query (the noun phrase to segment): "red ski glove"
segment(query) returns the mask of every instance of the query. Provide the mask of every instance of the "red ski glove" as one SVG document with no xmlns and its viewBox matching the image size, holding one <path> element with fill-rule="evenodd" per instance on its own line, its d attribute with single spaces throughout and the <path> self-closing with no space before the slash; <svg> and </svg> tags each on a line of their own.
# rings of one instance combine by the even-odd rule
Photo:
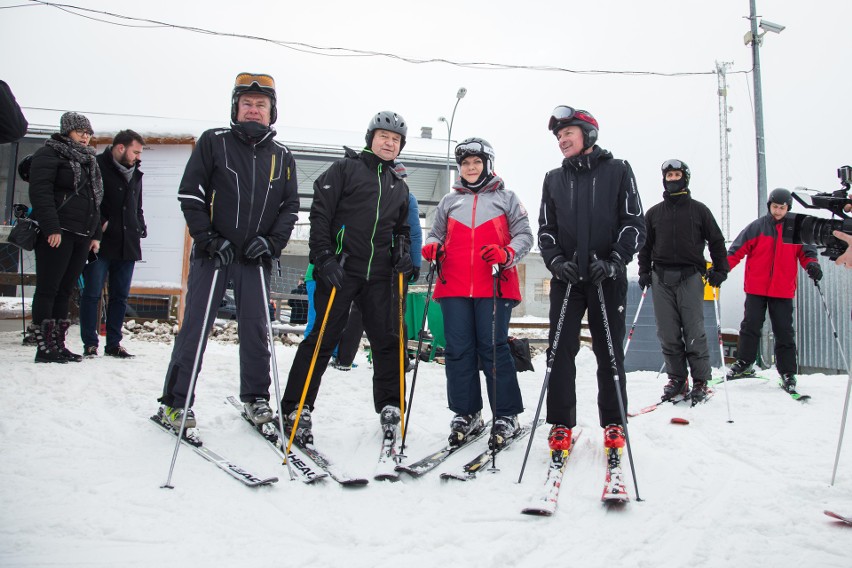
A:
<svg viewBox="0 0 852 568">
<path fill-rule="evenodd" d="M 505 247 L 494 244 L 483 246 L 480 250 L 482 259 L 486 262 L 490 264 L 496 263 L 502 265 L 507 265 L 514 259 L 514 251 L 509 247 Z"/>
<path fill-rule="evenodd" d="M 446 254 L 442 244 L 432 242 L 434 243 L 429 243 L 423 246 L 421 250 L 422 257 L 429 262 L 442 261 Z"/>
</svg>

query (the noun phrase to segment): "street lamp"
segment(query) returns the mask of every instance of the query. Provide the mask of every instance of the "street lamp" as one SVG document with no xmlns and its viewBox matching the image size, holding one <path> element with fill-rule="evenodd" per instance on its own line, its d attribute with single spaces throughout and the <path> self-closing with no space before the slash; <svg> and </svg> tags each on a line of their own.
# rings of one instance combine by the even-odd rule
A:
<svg viewBox="0 0 852 568">
<path fill-rule="evenodd" d="M 455 113 L 461 99 L 465 97 L 467 89 L 463 87 L 458 89 L 456 96 L 456 102 L 449 122 L 445 117 L 442 116 L 438 118 L 439 122 L 444 122 L 447 126 L 448 130 L 447 141 L 447 145 L 446 168 L 449 187 L 452 183 L 450 176 L 450 154 L 451 136 Z"/>
<path fill-rule="evenodd" d="M 767 32 L 781 33 L 786 27 L 764 20 L 758 24 L 758 18 L 756 14 L 756 0 L 750 0 L 750 18 L 751 30 L 745 34 L 744 41 L 746 45 L 751 44 L 753 61 L 753 77 L 755 96 L 755 120 L 757 163 L 758 216 L 762 216 L 765 212 L 764 207 L 767 201 L 767 190 L 762 95 L 759 52 L 763 37 Z M 764 368 L 769 367 L 768 358 L 764 358 L 763 354 L 770 354 L 769 322 L 764 322 L 761 335 L 761 348 L 760 353 Z M 764 31 L 758 34 L 758 28 Z"/>
<path fill-rule="evenodd" d="M 755 97 L 755 118 L 757 165 L 758 214 L 763 215 L 763 207 L 767 199 L 767 191 L 763 113 L 759 49 L 762 44 L 763 37 L 767 32 L 780 33 L 784 30 L 785 26 L 762 20 L 758 23 L 758 18 L 756 14 L 756 0 L 750 0 L 750 16 L 751 30 L 745 34 L 744 43 L 752 46 L 753 70 L 753 78 Z M 759 33 L 758 28 L 763 31 Z"/>
</svg>

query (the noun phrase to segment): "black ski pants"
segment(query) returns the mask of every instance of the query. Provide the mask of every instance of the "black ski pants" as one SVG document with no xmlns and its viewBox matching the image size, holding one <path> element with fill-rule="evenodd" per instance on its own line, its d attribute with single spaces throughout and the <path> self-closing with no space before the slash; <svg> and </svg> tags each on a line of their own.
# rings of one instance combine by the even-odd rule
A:
<svg viewBox="0 0 852 568">
<path fill-rule="evenodd" d="M 670 377 L 686 380 L 691 369 L 693 380 L 709 380 L 711 376 L 708 345 L 704 326 L 703 299 L 704 285 L 700 274 L 696 272 L 673 285 L 666 285 L 654 270 L 652 277 L 653 302 L 657 328 L 657 333 L 665 360 L 667 373 Z"/>
<path fill-rule="evenodd" d="M 199 375 L 209 335 L 229 281 L 233 283 L 238 327 L 240 380 L 240 400 L 247 403 L 261 397 L 269 401 L 270 371 L 270 354 L 268 344 L 268 332 L 269 308 L 264 304 L 258 265 L 237 263 L 221 268 L 212 297 L 211 306 L 206 329 L 202 330 L 215 269 L 214 261 L 208 258 L 197 258 L 192 256 L 187 285 L 186 307 L 180 331 L 176 337 L 164 384 L 163 394 L 159 401 L 171 407 L 184 407 L 187 398 L 195 356 L 199 353 Z M 268 295 L 271 264 L 264 263 L 264 277 Z"/>
<path fill-rule="evenodd" d="M 375 277 L 368 281 L 363 278 L 346 273 L 341 289 L 337 291 L 325 324 L 325 330 L 306 395 L 305 406 L 313 410 L 326 367 L 348 321 L 351 304 L 355 301 L 361 314 L 364 327 L 372 352 L 374 370 L 373 379 L 373 394 L 375 411 L 379 413 L 385 405 L 400 407 L 400 360 L 398 310 L 392 288 L 397 277 Z M 317 279 L 314 297 L 316 321 L 311 333 L 300 343 L 290 371 L 281 406 L 287 415 L 297 408 L 308 377 L 308 373 L 329 303 L 331 289 L 323 279 Z"/>
<path fill-rule="evenodd" d="M 797 364 L 797 354 L 793 321 L 793 300 L 786 298 L 777 298 L 750 294 L 746 294 L 744 309 L 744 317 L 740 329 L 738 348 L 738 358 L 748 363 L 754 363 L 756 359 L 761 335 L 761 329 L 765 320 L 765 316 L 768 308 L 772 330 L 775 340 L 775 349 L 776 367 L 779 374 L 796 373 L 798 369 Z"/>
<path fill-rule="evenodd" d="M 580 348 L 580 333 L 583 316 L 588 312 L 588 322 L 592 340 L 592 348 L 597 361 L 598 403 L 600 426 L 622 423 L 613 371 L 612 361 L 605 331 L 602 311 L 597 286 L 587 283 L 572 285 L 560 337 L 553 361 L 547 395 L 547 423 L 559 424 L 572 428 L 576 425 L 576 369 L 575 360 Z M 626 414 L 627 397 L 623 347 L 625 332 L 625 315 L 627 284 L 626 277 L 622 275 L 616 279 L 605 279 L 601 284 L 620 386 Z M 549 344 L 553 342 L 567 286 L 563 281 L 552 278 L 550 293 L 550 327 Z"/>
</svg>

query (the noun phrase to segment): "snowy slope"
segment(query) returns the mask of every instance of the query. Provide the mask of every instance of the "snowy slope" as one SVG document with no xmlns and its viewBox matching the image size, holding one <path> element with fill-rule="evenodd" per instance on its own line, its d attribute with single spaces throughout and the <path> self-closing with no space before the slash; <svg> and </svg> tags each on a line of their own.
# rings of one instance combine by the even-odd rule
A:
<svg viewBox="0 0 852 568">
<path fill-rule="evenodd" d="M 604 475 L 602 436 L 597 420 L 593 355 L 586 348 L 579 354 L 579 422 L 586 429 L 567 469 L 557 514 L 550 519 L 518 514 L 543 481 L 547 459 L 545 429 L 537 433 L 523 484 L 516 482 L 525 443 L 499 456 L 500 474 L 484 473 L 470 483 L 440 482 L 436 471 L 418 480 L 403 476 L 401 483 L 374 482 L 362 489 L 344 489 L 329 480 L 310 486 L 288 481 L 285 468 L 224 399 L 237 390 L 238 347 L 210 342 L 197 392 L 196 412 L 203 438 L 210 447 L 258 475 L 279 475 L 279 484 L 259 489 L 246 488 L 183 447 L 173 476 L 174 490 L 164 489 L 174 441 L 147 421 L 156 408 L 171 345 L 128 340 L 125 346 L 139 357 L 129 362 L 105 358 L 68 365 L 34 365 L 32 348 L 19 346 L 19 333 L 0 333 L 5 365 L 0 389 L 0 567 L 27 566 L 328 566 L 367 567 L 546 566 L 682 567 L 703 566 L 848 567 L 852 528 L 828 519 L 822 509 L 852 514 L 852 448 L 847 438 L 836 485 L 829 486 L 847 380 L 845 376 L 802 375 L 799 390 L 814 397 L 809 404 L 794 402 L 773 383 L 746 380 L 728 387 L 734 424 L 729 424 L 725 394 L 720 390 L 709 404 L 693 409 L 669 406 L 631 420 L 630 430 L 642 503 L 635 499 L 622 510 L 606 510 L 599 501 Z M 361 354 L 358 368 L 348 373 L 327 371 L 314 414 L 317 444 L 353 473 L 371 476 L 380 441 L 377 415 L 372 411 L 370 369 Z M 436 364 L 420 364 L 408 445 L 410 457 L 417 458 L 444 442 L 451 414 L 446 408 L 444 368 Z M 631 410 L 656 401 L 663 384 L 653 373 L 630 373 L 628 380 Z M 535 373 L 521 373 L 528 420 L 534 415 L 545 367 L 539 356 Z M 296 348 L 277 347 L 283 384 Z M 688 427 L 669 424 L 674 415 L 690 418 Z M 474 452 L 470 451 L 447 462 L 457 466 Z M 77 327 L 71 329 L 71 346 L 79 348 Z"/>
</svg>

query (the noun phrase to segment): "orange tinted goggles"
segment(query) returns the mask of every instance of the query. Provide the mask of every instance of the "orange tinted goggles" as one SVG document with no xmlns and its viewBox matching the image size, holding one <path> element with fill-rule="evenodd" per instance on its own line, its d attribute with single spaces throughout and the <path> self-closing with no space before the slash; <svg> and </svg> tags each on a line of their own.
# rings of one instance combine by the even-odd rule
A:
<svg viewBox="0 0 852 568">
<path fill-rule="evenodd" d="M 275 80 L 269 75 L 263 74 L 241 73 L 236 78 L 235 83 L 235 87 L 240 86 L 249 87 L 256 83 L 259 87 L 265 87 L 275 89 Z"/>
</svg>

